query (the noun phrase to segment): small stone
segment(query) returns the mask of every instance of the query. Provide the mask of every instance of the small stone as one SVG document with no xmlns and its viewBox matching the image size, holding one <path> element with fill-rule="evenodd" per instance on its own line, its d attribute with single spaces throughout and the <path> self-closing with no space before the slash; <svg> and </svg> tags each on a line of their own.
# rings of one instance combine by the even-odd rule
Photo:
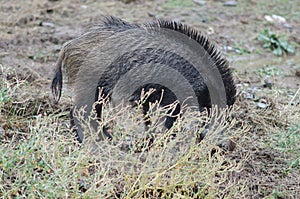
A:
<svg viewBox="0 0 300 199">
<path fill-rule="evenodd" d="M 52 23 L 50 22 L 41 22 L 40 25 L 41 26 L 53 28 L 56 26 Z"/>
<path fill-rule="evenodd" d="M 222 5 L 230 7 L 234 7 L 237 6 L 237 2 L 235 1 L 227 1 Z"/>
<path fill-rule="evenodd" d="M 123 3 L 128 4 L 136 1 L 137 0 L 121 0 Z"/>
<path fill-rule="evenodd" d="M 258 107 L 263 109 L 267 107 L 268 105 L 264 103 L 260 102 L 258 102 L 256 103 Z"/>
<path fill-rule="evenodd" d="M 206 4 L 206 1 L 204 0 L 193 0 L 194 2 L 195 3 L 202 6 Z"/>
<path fill-rule="evenodd" d="M 208 35 L 211 35 L 215 33 L 214 28 L 213 27 L 209 27 L 206 31 L 207 36 Z"/>
<path fill-rule="evenodd" d="M 274 81 L 273 83 L 270 79 L 266 79 L 265 78 L 263 87 L 271 89 L 274 85 Z"/>
<path fill-rule="evenodd" d="M 242 91 L 242 93 L 245 99 L 253 100 L 255 98 L 254 94 L 251 93 L 247 91 Z"/>
<path fill-rule="evenodd" d="M 285 23 L 283 26 L 288 29 L 292 29 L 293 28 L 291 24 Z"/>
<path fill-rule="evenodd" d="M 300 77 L 300 70 L 296 70 L 295 75 L 298 77 Z"/>
<path fill-rule="evenodd" d="M 267 22 L 272 23 L 282 24 L 286 23 L 286 19 L 283 17 L 278 15 L 272 14 L 274 15 L 269 16 L 271 15 L 265 15 L 264 17 Z"/>
<path fill-rule="evenodd" d="M 149 12 L 148 11 L 148 16 L 154 18 L 156 18 L 156 14 Z"/>
<path fill-rule="evenodd" d="M 270 16 L 269 15 L 265 15 L 264 17 L 266 21 L 270 23 L 274 23 L 274 19 Z"/>
<path fill-rule="evenodd" d="M 277 15 L 273 14 L 272 17 L 277 23 L 286 23 L 286 19 L 284 17 Z"/>
<path fill-rule="evenodd" d="M 81 5 L 82 10 L 83 9 L 87 9 L 88 8 L 87 5 Z"/>
<path fill-rule="evenodd" d="M 226 46 L 224 47 L 228 50 L 226 51 L 232 51 L 230 52 L 234 51 L 234 48 L 230 46 Z"/>
</svg>

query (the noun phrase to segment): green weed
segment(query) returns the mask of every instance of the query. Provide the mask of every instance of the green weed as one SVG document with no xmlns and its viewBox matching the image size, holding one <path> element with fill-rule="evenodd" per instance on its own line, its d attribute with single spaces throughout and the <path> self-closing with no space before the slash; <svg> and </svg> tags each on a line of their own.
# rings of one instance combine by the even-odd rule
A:
<svg viewBox="0 0 300 199">
<path fill-rule="evenodd" d="M 263 44 L 263 48 L 268 49 L 270 49 L 274 55 L 281 56 L 286 53 L 295 53 L 295 49 L 293 45 L 291 45 L 283 35 L 278 35 L 274 33 L 267 29 L 266 29 L 259 33 L 259 34 L 257 38 Z"/>
<path fill-rule="evenodd" d="M 261 77 L 270 76 L 272 77 L 282 75 L 283 71 L 278 68 L 278 67 L 271 65 L 266 65 L 262 68 L 258 69 L 258 73 Z"/>
<path fill-rule="evenodd" d="M 0 104 L 6 103 L 12 101 L 12 99 L 10 95 L 9 96 L 9 91 L 7 90 L 9 90 L 8 86 L 5 82 L 1 82 L 0 85 Z"/>
</svg>

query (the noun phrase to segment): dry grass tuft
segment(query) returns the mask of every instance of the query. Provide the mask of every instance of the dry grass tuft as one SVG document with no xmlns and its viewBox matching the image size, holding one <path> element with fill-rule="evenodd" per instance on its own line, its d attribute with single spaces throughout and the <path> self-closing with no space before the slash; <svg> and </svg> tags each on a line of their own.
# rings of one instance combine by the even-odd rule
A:
<svg viewBox="0 0 300 199">
<path fill-rule="evenodd" d="M 296 198 L 299 194 L 300 153 L 299 146 L 300 138 L 299 134 L 300 126 L 295 122 L 299 116 L 299 108 L 291 103 L 287 105 L 274 104 L 264 111 L 250 105 L 241 95 L 240 100 L 229 114 L 225 111 L 219 114 L 215 113 L 205 138 L 200 144 L 196 141 L 199 133 L 205 131 L 204 127 L 195 124 L 211 119 L 197 113 L 187 111 L 172 129 L 162 134 L 154 130 L 161 125 L 161 116 L 165 115 L 159 108 L 152 112 L 153 125 L 139 134 L 140 129 L 133 125 L 137 122 L 143 123 L 139 116 L 138 112 L 132 112 L 126 107 L 115 109 L 107 105 L 104 115 L 104 124 L 115 122 L 112 126 L 113 140 L 97 141 L 97 134 L 87 131 L 85 140 L 83 144 L 79 144 L 69 128 L 68 110 L 64 104 L 57 112 L 58 105 L 52 105 L 44 94 L 23 98 L 16 94 L 21 92 L 24 87 L 28 88 L 25 81 L 13 85 L 2 74 L 1 93 L 0 190 L 0 195 L 5 198 L 25 197 L 30 198 L 259 198 L 263 197 L 276 198 Z M 225 151 L 217 145 L 230 139 L 237 145 L 233 151 Z M 153 135 L 154 139 L 149 143 L 146 135 Z"/>
</svg>

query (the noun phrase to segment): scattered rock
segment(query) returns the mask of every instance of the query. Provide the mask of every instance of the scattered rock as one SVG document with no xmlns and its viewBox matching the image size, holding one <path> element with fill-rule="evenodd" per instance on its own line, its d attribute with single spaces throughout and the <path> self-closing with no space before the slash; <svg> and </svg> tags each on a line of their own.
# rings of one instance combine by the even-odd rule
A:
<svg viewBox="0 0 300 199">
<path fill-rule="evenodd" d="M 126 4 L 136 1 L 137 0 L 121 0 L 122 2 Z"/>
<path fill-rule="evenodd" d="M 263 87 L 271 89 L 274 85 L 274 82 L 268 78 L 267 77 L 264 81 L 264 83 Z"/>
<path fill-rule="evenodd" d="M 206 31 L 207 36 L 208 35 L 211 35 L 215 33 L 214 28 L 213 27 L 209 27 Z"/>
<path fill-rule="evenodd" d="M 273 23 L 274 21 L 272 17 L 268 15 L 265 15 L 264 17 L 267 22 Z"/>
<path fill-rule="evenodd" d="M 276 22 L 281 23 L 286 23 L 286 19 L 284 17 L 277 15 L 273 14 L 272 17 Z"/>
<path fill-rule="evenodd" d="M 242 91 L 242 93 L 245 99 L 247 99 L 254 100 L 255 98 L 254 94 L 247 91 Z"/>
<path fill-rule="evenodd" d="M 53 14 L 54 13 L 54 9 L 50 8 L 48 8 L 47 10 L 46 8 L 46 13 L 49 14 Z"/>
<path fill-rule="evenodd" d="M 226 1 L 226 3 L 225 1 L 223 5 L 225 6 L 232 7 L 236 7 L 237 6 L 237 2 L 235 1 Z"/>
<path fill-rule="evenodd" d="M 206 4 L 206 1 L 204 0 L 193 0 L 194 2 L 195 3 L 202 6 Z"/>
<path fill-rule="evenodd" d="M 291 24 L 285 23 L 283 26 L 288 29 L 292 29 L 293 28 Z"/>
<path fill-rule="evenodd" d="M 82 10 L 83 9 L 87 9 L 89 7 L 86 5 L 81 5 Z"/>
<path fill-rule="evenodd" d="M 269 16 L 271 15 L 265 15 L 265 17 L 264 17 L 267 22 L 271 23 L 275 23 L 282 24 L 286 23 L 286 19 L 283 17 L 278 15 L 272 14 L 274 15 Z"/>
<path fill-rule="evenodd" d="M 148 16 L 152 18 L 156 18 L 156 15 L 154 13 L 148 12 Z"/>
<path fill-rule="evenodd" d="M 300 77 L 300 69 L 298 70 L 296 70 L 295 75 L 298 77 Z"/>
<path fill-rule="evenodd" d="M 258 107 L 263 109 L 267 107 L 268 107 L 268 105 L 262 102 L 258 102 L 256 103 Z"/>
<path fill-rule="evenodd" d="M 49 22 L 40 22 L 40 26 L 47 27 L 54 28 L 55 26 L 53 23 Z"/>
</svg>

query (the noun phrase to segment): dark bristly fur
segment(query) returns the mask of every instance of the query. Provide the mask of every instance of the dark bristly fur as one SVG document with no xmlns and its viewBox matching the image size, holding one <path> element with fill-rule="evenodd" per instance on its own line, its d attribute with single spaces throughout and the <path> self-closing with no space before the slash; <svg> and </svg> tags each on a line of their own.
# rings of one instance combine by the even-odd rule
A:
<svg viewBox="0 0 300 199">
<path fill-rule="evenodd" d="M 168 29 L 174 31 L 184 34 L 198 43 L 199 47 L 203 48 L 217 68 L 222 78 L 224 84 L 227 100 L 226 105 L 231 106 L 235 102 L 236 90 L 228 62 L 217 49 L 215 45 L 208 40 L 209 39 L 194 29 L 178 22 L 165 20 L 161 19 L 153 22 L 141 25 L 131 24 L 113 16 L 105 18 L 98 23 L 92 26 L 82 35 L 66 43 L 63 47 L 56 65 L 56 71 L 52 83 L 52 92 L 57 102 L 60 99 L 62 86 L 62 68 L 65 72 L 69 80 L 69 84 L 76 84 L 75 93 L 75 105 L 79 108 L 85 105 L 88 105 L 87 110 L 88 114 L 92 109 L 92 105 L 95 99 L 85 99 L 89 96 L 98 96 L 98 88 L 108 86 L 113 86 L 114 82 L 107 82 L 112 74 L 105 74 L 109 78 L 93 77 L 94 73 L 90 73 L 90 71 L 100 70 L 101 72 L 102 68 L 94 68 L 98 65 L 88 64 L 86 65 L 85 59 L 91 52 L 96 47 L 108 40 L 116 33 L 128 30 L 145 30 L 145 35 L 148 29 L 149 30 L 160 28 Z M 204 83 L 201 78 L 196 80 L 202 82 L 196 82 L 190 81 L 193 87 L 199 86 L 198 91 L 198 98 L 204 98 L 202 105 L 207 108 L 211 108 L 211 104 L 204 101 L 210 101 L 209 93 L 206 86 L 200 86 Z M 83 135 L 81 131 L 83 131 L 74 117 L 75 123 L 77 127 L 77 131 L 80 141 L 82 141 Z M 112 65 L 112 67 L 121 67 L 127 63 L 120 63 Z M 151 51 L 147 52 L 137 52 L 144 56 Z M 118 45 L 110 47 L 113 49 L 117 49 Z M 107 96 L 111 90 L 107 87 Z M 185 63 L 185 60 L 183 60 L 177 63 Z M 171 55 L 168 59 L 175 59 Z M 188 74 L 184 76 L 190 80 Z M 128 54 L 128 56 L 134 56 L 134 54 Z M 98 107 L 96 111 L 101 113 Z M 97 128 L 95 124 L 92 127 Z M 122 60 L 126 61 L 126 57 Z M 163 60 L 162 61 L 167 62 L 168 60 Z M 87 83 L 92 81 L 92 83 Z"/>
<path fill-rule="evenodd" d="M 209 41 L 207 37 L 202 34 L 194 29 L 186 25 L 179 22 L 171 21 L 167 21 L 160 19 L 156 21 L 145 25 L 151 27 L 155 27 L 166 28 L 172 30 L 177 31 L 185 35 L 198 42 L 199 45 L 203 47 L 204 50 L 208 53 L 211 58 L 213 63 L 216 65 L 223 80 L 225 86 L 227 98 L 227 105 L 231 105 L 235 102 L 236 94 L 236 89 L 230 68 L 229 69 L 229 64 L 227 60 L 222 56 L 220 51 L 218 51 L 216 47 L 213 43 Z"/>
</svg>

